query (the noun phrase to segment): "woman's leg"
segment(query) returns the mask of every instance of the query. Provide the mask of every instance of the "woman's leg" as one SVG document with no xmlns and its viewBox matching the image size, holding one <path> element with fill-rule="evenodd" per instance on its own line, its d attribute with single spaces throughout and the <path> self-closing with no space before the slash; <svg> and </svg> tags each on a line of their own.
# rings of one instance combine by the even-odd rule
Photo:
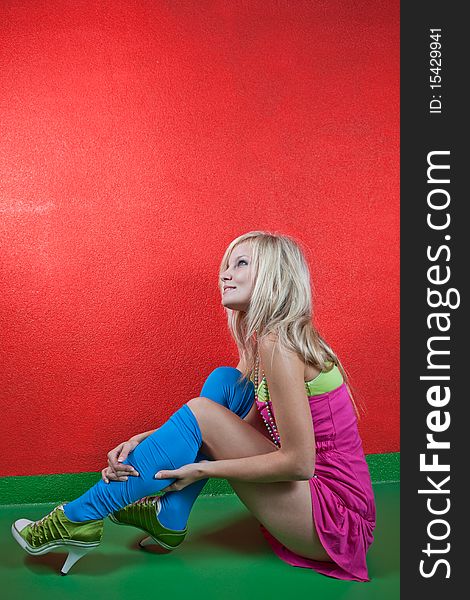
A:
<svg viewBox="0 0 470 600">
<path fill-rule="evenodd" d="M 284 545 L 293 552 L 314 560 L 325 561 L 331 560 L 321 543 L 313 519 L 310 485 L 308 480 L 265 483 L 228 481 L 243 503 L 261 524 Z M 203 440 L 202 451 L 215 460 L 247 457 L 277 451 L 277 446 L 247 422 L 238 418 L 225 408 L 214 403 L 203 397 L 191 399 L 188 404 L 198 420 Z M 247 421 L 257 409 L 254 405 L 247 417 Z"/>
<path fill-rule="evenodd" d="M 240 371 L 232 367 L 223 366 L 215 369 L 207 378 L 200 392 L 200 396 L 207 398 L 227 408 L 242 419 L 247 415 L 254 403 L 254 387 L 251 381 L 245 380 L 239 383 Z M 208 479 L 202 479 L 180 490 L 167 492 L 160 497 L 160 510 L 158 514 L 158 519 L 163 526 L 173 530 L 182 530 L 186 527 L 189 516 L 195 501 Z M 199 450 L 195 462 L 209 458 Z"/>
<path fill-rule="evenodd" d="M 191 400 L 175 413 L 157 430 L 137 447 L 130 456 L 130 463 L 140 473 L 139 477 L 129 477 L 128 481 L 105 484 L 102 480 L 82 496 L 64 507 L 73 507 L 72 514 L 66 514 L 68 519 L 82 521 L 100 518 L 145 496 L 156 493 L 174 481 L 170 479 L 162 480 L 152 479 L 157 470 L 174 469 L 194 461 L 200 448 L 205 455 L 217 460 L 255 456 L 277 451 L 278 447 L 259 431 L 225 407 L 207 398 L 199 397 Z M 292 551 L 304 556 L 318 560 L 328 560 L 328 556 L 321 544 L 313 522 L 311 500 L 308 481 L 293 481 L 265 483 L 230 482 L 242 501 L 258 520 L 283 544 Z"/>
</svg>

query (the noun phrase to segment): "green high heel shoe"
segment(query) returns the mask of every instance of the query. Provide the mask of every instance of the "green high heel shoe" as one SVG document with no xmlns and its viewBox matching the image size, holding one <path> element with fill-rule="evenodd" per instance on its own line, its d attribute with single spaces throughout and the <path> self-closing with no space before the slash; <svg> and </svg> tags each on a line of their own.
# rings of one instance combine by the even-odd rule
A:
<svg viewBox="0 0 470 600">
<path fill-rule="evenodd" d="M 159 521 L 157 515 L 160 510 L 160 499 L 156 496 L 147 496 L 109 515 L 110 520 L 119 525 L 125 525 L 137 527 L 150 536 L 144 539 L 138 544 L 143 547 L 155 544 L 168 551 L 171 551 L 178 547 L 184 540 L 187 533 L 187 527 L 183 530 L 174 530 L 164 527 Z"/>
<path fill-rule="evenodd" d="M 74 564 L 81 558 L 100 544 L 103 532 L 103 519 L 81 522 L 70 521 L 66 516 L 63 509 L 63 504 L 57 506 L 48 514 L 38 521 L 32 521 L 28 519 L 20 519 L 14 522 L 11 529 L 14 538 L 25 551 L 32 555 L 42 555 L 59 548 L 65 549 L 69 553 L 61 571 L 61 575 L 66 575 Z"/>
</svg>

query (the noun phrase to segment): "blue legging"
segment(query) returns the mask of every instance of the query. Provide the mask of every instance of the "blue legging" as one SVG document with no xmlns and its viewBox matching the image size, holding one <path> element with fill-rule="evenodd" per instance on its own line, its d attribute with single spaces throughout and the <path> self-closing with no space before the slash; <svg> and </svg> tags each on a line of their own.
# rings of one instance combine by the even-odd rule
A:
<svg viewBox="0 0 470 600">
<path fill-rule="evenodd" d="M 171 416 L 169 420 L 137 446 L 123 463 L 130 464 L 140 473 L 138 477 L 129 476 L 127 481 L 105 483 L 101 480 L 81 496 L 64 507 L 66 516 L 75 522 L 101 518 L 145 496 L 154 494 L 171 484 L 175 479 L 155 480 L 152 476 L 159 470 L 174 469 L 191 462 L 197 462 L 207 458 L 200 450 L 202 436 L 196 419 L 189 407 L 185 404 Z M 231 367 L 219 367 L 210 374 L 203 386 L 200 395 L 208 398 L 226 407 L 243 419 L 251 409 L 254 399 L 254 387 L 251 381 L 245 379 L 239 382 L 240 371 Z M 194 502 L 207 481 L 204 478 L 179 491 L 168 492 L 161 497 L 161 509 L 158 520 L 165 526 L 172 529 L 184 529 Z"/>
</svg>

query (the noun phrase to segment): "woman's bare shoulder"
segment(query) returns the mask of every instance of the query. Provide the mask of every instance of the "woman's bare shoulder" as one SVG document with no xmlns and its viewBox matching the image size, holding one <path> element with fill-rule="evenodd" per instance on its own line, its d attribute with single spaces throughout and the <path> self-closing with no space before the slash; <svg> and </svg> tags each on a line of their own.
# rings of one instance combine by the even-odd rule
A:
<svg viewBox="0 0 470 600">
<path fill-rule="evenodd" d="M 306 361 L 299 353 L 280 346 L 279 339 L 276 334 L 268 334 L 260 343 L 260 350 L 266 361 L 267 355 L 272 356 L 277 355 L 279 363 L 287 364 L 291 367 L 293 366 L 298 370 L 303 372 L 304 381 L 310 381 L 320 374 L 320 369 L 306 362 Z"/>
</svg>

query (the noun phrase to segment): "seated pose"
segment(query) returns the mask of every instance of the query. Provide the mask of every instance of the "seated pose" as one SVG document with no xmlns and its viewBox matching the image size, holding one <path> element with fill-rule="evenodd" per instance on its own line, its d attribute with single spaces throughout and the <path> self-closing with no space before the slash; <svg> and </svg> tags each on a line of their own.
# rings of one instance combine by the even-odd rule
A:
<svg viewBox="0 0 470 600">
<path fill-rule="evenodd" d="M 104 519 L 107 515 L 116 524 L 136 526 L 147 534 L 141 545 L 157 544 L 161 551 L 173 551 L 186 537 L 189 514 L 208 477 L 227 479 L 242 502 L 258 521 L 260 529 L 276 554 L 286 563 L 340 579 L 369 581 L 365 554 L 373 541 L 375 506 L 370 477 L 357 427 L 357 412 L 343 367 L 337 357 L 313 326 L 310 274 L 302 249 L 292 237 L 254 230 L 235 239 L 224 253 L 219 274 L 220 289 L 230 331 L 241 354 L 237 368 L 219 367 L 208 376 L 199 396 L 188 401 L 157 429 L 133 436 L 110 452 L 100 481 L 75 500 L 58 506 L 37 522 L 19 518 L 12 526 L 13 536 L 28 553 L 38 556 L 61 547 L 69 553 L 60 573 L 66 574 L 76 561 L 101 543 Z"/>
</svg>

